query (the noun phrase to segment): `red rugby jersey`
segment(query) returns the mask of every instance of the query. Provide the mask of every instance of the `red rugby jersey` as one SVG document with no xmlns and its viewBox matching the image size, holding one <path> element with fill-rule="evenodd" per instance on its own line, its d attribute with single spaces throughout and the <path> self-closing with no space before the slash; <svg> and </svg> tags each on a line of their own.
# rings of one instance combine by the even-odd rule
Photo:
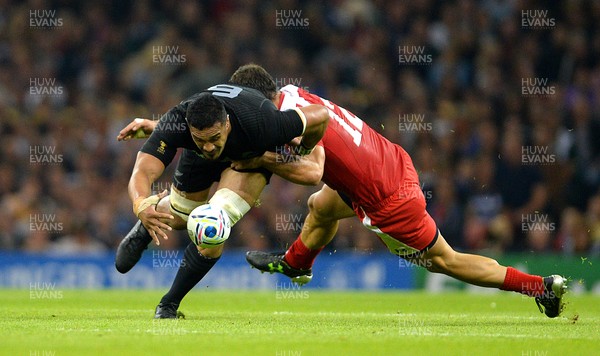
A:
<svg viewBox="0 0 600 356">
<path fill-rule="evenodd" d="M 355 115 L 343 108 L 329 101 L 293 85 L 288 85 L 280 89 L 281 95 L 280 110 L 284 110 L 316 104 L 322 105 L 328 108 L 330 116 L 330 120 L 323 138 L 319 144 L 323 146 L 326 156 L 322 181 L 334 189 L 346 193 L 354 203 L 363 206 L 375 206 L 383 200 L 398 191 L 403 180 L 405 169 L 404 164 L 412 164 L 405 161 L 404 156 L 408 157 L 400 146 L 391 142 L 371 128 Z"/>
</svg>

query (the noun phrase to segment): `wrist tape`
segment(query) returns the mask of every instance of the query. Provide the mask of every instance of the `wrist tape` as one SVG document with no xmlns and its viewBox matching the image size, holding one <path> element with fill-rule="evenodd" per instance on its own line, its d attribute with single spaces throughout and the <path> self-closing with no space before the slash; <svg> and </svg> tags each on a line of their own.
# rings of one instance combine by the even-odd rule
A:
<svg viewBox="0 0 600 356">
<path fill-rule="evenodd" d="M 143 197 L 139 197 L 134 201 L 133 206 L 133 210 L 134 214 L 135 214 L 137 218 L 141 212 L 150 206 L 155 205 L 157 205 L 160 200 L 160 199 L 157 195 L 153 195 L 145 198 Z"/>
</svg>

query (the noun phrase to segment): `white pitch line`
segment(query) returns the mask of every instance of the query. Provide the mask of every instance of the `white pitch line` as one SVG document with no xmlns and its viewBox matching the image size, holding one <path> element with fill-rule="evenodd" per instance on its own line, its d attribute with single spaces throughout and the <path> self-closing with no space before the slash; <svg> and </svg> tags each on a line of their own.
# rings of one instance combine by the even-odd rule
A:
<svg viewBox="0 0 600 356">
<path fill-rule="evenodd" d="M 550 335 L 533 335 L 513 334 L 491 333 L 471 333 L 473 332 L 465 333 L 436 333 L 431 332 L 421 335 L 413 335 L 416 336 L 422 336 L 445 337 L 479 337 L 502 338 L 507 338 L 530 339 L 543 339 L 545 340 L 550 339 L 554 340 L 558 339 L 565 340 L 584 340 L 597 341 L 599 338 L 587 337 L 573 337 Z"/>
<path fill-rule="evenodd" d="M 375 317 L 424 317 L 447 318 L 453 319 L 468 318 L 477 320 L 482 319 L 497 319 L 532 320 L 541 321 L 547 319 L 544 315 L 528 316 L 506 315 L 462 314 L 430 313 L 387 313 L 365 312 L 325 312 L 321 311 L 317 312 L 289 311 L 274 311 L 273 315 L 295 315 L 318 316 L 339 316 L 362 317 L 366 316 Z M 600 318 L 594 317 L 585 317 L 585 320 L 593 321 L 600 320 Z M 565 318 L 561 318 L 560 320 L 568 320 Z"/>
</svg>

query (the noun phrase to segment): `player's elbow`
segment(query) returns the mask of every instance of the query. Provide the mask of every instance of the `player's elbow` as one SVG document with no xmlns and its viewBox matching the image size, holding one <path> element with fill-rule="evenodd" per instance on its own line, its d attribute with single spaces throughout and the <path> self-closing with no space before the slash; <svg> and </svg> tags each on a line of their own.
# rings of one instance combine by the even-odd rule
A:
<svg viewBox="0 0 600 356">
<path fill-rule="evenodd" d="M 317 112 L 318 122 L 325 128 L 327 125 L 330 119 L 329 112 L 325 106 L 323 106 L 319 105 L 318 108 Z"/>
<path fill-rule="evenodd" d="M 316 131 L 321 138 L 324 134 L 328 125 L 330 118 L 329 112 L 325 106 L 320 106 L 318 107 L 317 116 L 317 120 L 315 120 L 319 123 L 316 125 Z"/>
<path fill-rule="evenodd" d="M 311 185 L 313 186 L 317 185 L 321 182 L 324 172 L 324 165 L 325 157 L 324 150 L 322 146 L 316 146 L 312 153 L 302 160 L 305 164 L 304 168 L 304 173 L 307 177 L 307 185 Z"/>
<path fill-rule="evenodd" d="M 319 184 L 323 175 L 323 170 L 319 171 L 320 170 L 315 170 L 311 168 L 305 169 L 298 175 L 293 179 L 289 179 L 294 183 L 304 185 L 310 185 L 314 186 Z"/>
<path fill-rule="evenodd" d="M 313 105 L 308 106 L 301 109 L 304 113 L 306 117 L 307 121 L 307 129 L 323 129 L 326 127 L 329 120 L 330 119 L 329 112 L 325 106 L 313 104 Z"/>
<path fill-rule="evenodd" d="M 321 181 L 323 173 L 323 169 L 310 169 L 305 172 L 303 176 L 303 181 L 305 185 L 314 186 L 318 185 Z"/>
</svg>

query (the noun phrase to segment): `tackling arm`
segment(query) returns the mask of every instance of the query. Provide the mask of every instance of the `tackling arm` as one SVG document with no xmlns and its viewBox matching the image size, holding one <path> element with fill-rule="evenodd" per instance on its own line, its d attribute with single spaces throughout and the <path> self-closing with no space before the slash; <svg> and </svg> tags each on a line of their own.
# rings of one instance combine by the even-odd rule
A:
<svg viewBox="0 0 600 356">
<path fill-rule="evenodd" d="M 302 112 L 306 125 L 302 139 L 300 143 L 300 147 L 303 148 L 309 152 L 313 149 L 322 138 L 326 130 L 329 119 L 329 113 L 326 107 L 321 105 L 311 105 L 303 107 L 297 109 Z"/>
<path fill-rule="evenodd" d="M 263 167 L 269 170 L 275 174 L 295 184 L 308 185 L 317 185 L 321 180 L 324 171 L 325 153 L 323 147 L 317 145 L 314 150 L 309 154 L 304 156 L 294 155 L 283 155 L 278 153 L 267 151 L 263 156 L 243 161 L 234 161 L 231 167 L 237 170 L 252 169 Z"/>
</svg>

